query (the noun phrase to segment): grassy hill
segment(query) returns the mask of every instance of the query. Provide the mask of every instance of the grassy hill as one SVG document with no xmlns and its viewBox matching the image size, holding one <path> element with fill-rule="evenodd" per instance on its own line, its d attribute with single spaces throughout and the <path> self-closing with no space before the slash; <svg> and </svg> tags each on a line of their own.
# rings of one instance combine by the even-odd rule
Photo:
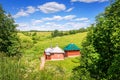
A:
<svg viewBox="0 0 120 80">
<path fill-rule="evenodd" d="M 6 67 L 2 69 L 0 69 L 1 74 L 4 70 L 4 73 L 7 75 L 3 75 L 6 80 L 8 79 L 8 77 L 10 76 L 11 80 L 15 80 L 14 79 L 18 80 L 20 79 L 16 79 L 16 76 L 23 79 L 21 80 L 69 80 L 71 75 L 71 72 L 73 68 L 79 65 L 79 57 L 73 58 L 65 58 L 65 60 L 59 61 L 47 61 L 45 65 L 45 70 L 41 71 L 39 70 L 40 66 L 40 62 L 39 58 L 44 55 L 43 54 L 44 50 L 52 44 L 53 47 L 55 47 L 57 43 L 59 46 L 59 47 L 63 48 L 70 43 L 75 43 L 78 47 L 82 48 L 81 44 L 84 39 L 85 41 L 85 39 L 87 32 L 74 34 L 73 35 L 69 35 L 65 36 L 52 38 L 50 34 L 52 33 L 50 32 L 38 32 L 36 33 L 32 32 L 24 33 L 18 33 L 19 38 L 20 38 L 22 53 L 23 54 L 21 58 L 18 63 L 16 61 L 9 59 L 5 60 L 6 63 L 5 64 L 3 60 L 1 64 Z M 12 73 L 6 73 L 6 71 Z M 13 70 L 12 72 L 10 71 Z M 10 66 L 12 67 L 9 67 Z M 18 72 L 19 71 L 21 72 Z M 11 77 L 12 76 L 14 77 Z"/>
<path fill-rule="evenodd" d="M 70 43 L 74 43 L 79 47 L 81 48 L 81 44 L 83 40 L 84 40 L 86 36 L 86 32 L 84 33 L 80 33 L 72 35 L 65 36 L 61 37 L 49 38 L 44 39 L 43 41 L 39 41 L 35 44 L 34 45 L 31 49 L 33 51 L 34 51 L 35 54 L 42 54 L 45 48 L 46 49 L 48 46 L 49 48 L 52 44 L 53 47 L 55 47 L 57 43 L 59 46 L 59 47 L 63 48 Z M 29 50 L 28 51 L 30 54 Z"/>
<path fill-rule="evenodd" d="M 59 46 L 59 47 L 63 48 L 70 43 L 75 43 L 78 47 L 82 48 L 81 44 L 84 39 L 85 39 L 87 32 L 74 34 L 73 35 L 69 35 L 60 37 L 51 38 L 50 36 L 50 32 L 48 33 L 40 33 L 38 32 L 36 36 L 40 37 L 40 38 L 45 40 L 40 40 L 36 42 L 38 43 L 33 43 L 32 37 L 30 36 L 25 35 L 21 33 L 17 34 L 20 36 L 21 40 L 25 40 L 23 39 L 27 40 L 28 39 L 28 44 L 26 41 L 25 44 L 27 44 L 28 45 L 26 49 L 23 50 L 24 54 L 23 52 L 23 58 L 22 56 L 21 62 L 26 65 L 27 69 L 29 69 L 29 71 L 35 72 L 39 71 L 40 60 L 39 59 L 40 56 L 44 56 L 43 55 L 44 50 L 52 45 L 54 47 L 55 47 L 57 43 Z M 66 76 L 70 77 L 68 76 L 70 75 L 73 68 L 79 65 L 79 57 L 75 58 L 66 58 L 65 60 L 61 61 L 48 61 L 46 62 L 45 67 L 46 69 L 51 71 L 51 67 L 53 69 L 58 67 L 61 68 L 62 68 L 62 69 L 66 75 Z M 22 43 L 23 45 L 24 43 L 24 42 Z M 25 39 L 26 37 L 27 39 Z M 28 47 L 29 46 L 31 47 Z"/>
</svg>

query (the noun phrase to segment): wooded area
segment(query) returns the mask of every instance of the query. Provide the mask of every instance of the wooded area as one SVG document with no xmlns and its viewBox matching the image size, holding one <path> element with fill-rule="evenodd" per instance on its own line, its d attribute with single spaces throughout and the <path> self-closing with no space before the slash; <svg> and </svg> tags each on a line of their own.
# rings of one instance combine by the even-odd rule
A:
<svg viewBox="0 0 120 80">
<path fill-rule="evenodd" d="M 95 24 L 91 26 L 87 36 L 86 41 L 84 41 L 82 45 L 83 47 L 82 52 L 82 56 L 80 60 L 80 66 L 74 69 L 75 76 L 77 79 L 84 80 L 88 79 L 91 80 L 119 80 L 120 78 L 120 59 L 120 34 L 119 36 L 120 30 L 120 0 L 115 0 L 111 5 L 107 7 L 103 13 L 99 14 L 96 18 L 96 24 Z"/>
</svg>

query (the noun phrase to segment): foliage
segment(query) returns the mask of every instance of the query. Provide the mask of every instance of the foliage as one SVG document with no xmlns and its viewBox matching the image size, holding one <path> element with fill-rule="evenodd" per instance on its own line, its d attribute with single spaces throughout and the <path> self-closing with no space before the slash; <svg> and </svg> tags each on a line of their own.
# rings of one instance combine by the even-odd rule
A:
<svg viewBox="0 0 120 80">
<path fill-rule="evenodd" d="M 75 34 L 77 32 L 75 30 L 71 30 L 70 29 L 69 34 Z"/>
<path fill-rule="evenodd" d="M 42 33 L 37 32 L 37 36 L 39 36 L 39 37 L 44 40 L 41 40 L 37 41 L 37 43 L 33 44 L 32 39 L 31 36 L 27 36 L 21 33 L 18 34 L 20 38 L 20 41 L 22 41 L 22 46 L 26 46 L 24 45 L 27 44 L 32 44 L 34 45 L 27 47 L 27 46 L 23 48 L 22 49 L 24 53 L 25 54 L 21 57 L 21 61 L 25 68 L 23 69 L 26 71 L 24 76 L 28 76 L 24 79 L 32 80 L 30 79 L 35 80 L 41 79 L 44 80 L 42 79 L 48 80 L 52 80 L 53 77 L 53 80 L 68 80 L 70 79 L 72 69 L 77 66 L 79 65 L 79 63 L 78 59 L 74 58 L 69 58 L 62 61 L 50 61 L 46 62 L 45 67 L 46 70 L 42 71 L 43 72 L 39 71 L 39 67 L 40 63 L 39 58 L 40 56 L 44 56 L 43 55 L 44 50 L 52 44 L 53 47 L 57 46 L 56 45 L 57 42 L 58 44 L 61 48 L 63 48 L 71 42 L 76 44 L 77 45 L 81 48 L 81 45 L 82 41 L 86 36 L 86 32 L 84 33 L 80 33 L 72 35 L 62 36 L 63 37 L 48 38 L 46 37 L 50 36 L 50 33 L 46 33 L 42 32 Z M 63 73 L 59 72 L 59 68 L 64 71 L 64 76 L 63 74 L 62 76 Z M 24 39 L 28 41 L 24 42 Z M 47 35 L 44 35 L 45 34 Z M 53 70 L 54 69 L 56 70 Z M 59 74 L 56 74 L 57 73 Z M 56 76 L 53 76 L 54 75 Z M 59 76 L 59 79 L 58 78 Z"/>
<path fill-rule="evenodd" d="M 46 48 L 51 46 L 51 44 L 54 48 L 55 47 L 57 43 L 61 48 L 63 48 L 70 43 L 76 43 L 74 44 L 79 45 L 77 46 L 81 48 L 81 44 L 83 39 L 86 37 L 86 33 L 79 33 L 74 35 L 69 35 L 65 36 L 52 38 L 44 40 L 45 41 L 40 41 L 34 45 L 31 49 L 29 49 L 25 50 L 27 51 L 25 52 L 30 54 L 31 53 L 38 54 L 42 55 L 44 51 Z M 29 51 L 31 50 L 32 52 Z M 29 52 L 27 52 L 28 50 Z"/>
<path fill-rule="evenodd" d="M 63 32 L 62 31 L 54 30 L 51 34 L 52 37 L 63 36 Z"/>
<path fill-rule="evenodd" d="M 74 70 L 74 73 L 80 71 L 80 72 L 76 74 L 80 76 L 86 76 L 86 78 L 89 77 L 99 80 L 119 80 L 120 78 L 120 71 L 119 73 L 120 68 L 119 67 L 120 65 L 118 61 L 119 61 L 120 45 L 120 35 L 119 37 L 120 29 L 119 30 L 120 26 L 119 20 L 120 22 L 120 15 L 119 17 L 120 11 L 120 2 L 119 0 L 115 0 L 115 2 L 106 8 L 105 12 L 101 14 L 96 17 L 96 25 L 92 25 L 91 29 L 88 33 L 86 41 L 85 40 L 83 44 L 82 57 L 80 63 L 81 64 L 77 70 Z M 84 73 L 84 75 L 83 74 L 81 75 L 81 73 Z M 89 75 L 87 74 L 88 72 L 89 74 Z M 87 79 L 82 79 L 85 80 Z M 116 64 L 117 63 L 119 64 Z"/>
<path fill-rule="evenodd" d="M 86 39 L 83 41 L 82 45 L 83 47 L 81 51 L 80 64 L 81 65 L 73 69 L 73 73 L 72 80 L 95 80 L 92 78 L 91 77 L 89 70 L 89 69 L 95 71 L 93 70 L 97 68 L 93 66 L 91 66 L 95 63 L 96 63 L 99 58 L 99 54 L 97 54 L 92 44 L 93 35 L 92 37 L 93 33 L 93 29 L 92 31 L 93 27 L 92 25 L 89 29 L 89 33 L 88 31 Z"/>
<path fill-rule="evenodd" d="M 24 66 L 21 65 L 20 62 L 17 57 L 12 58 L 14 57 L 10 57 L 0 56 L 0 80 L 21 80 L 23 77 L 24 73 L 25 73 L 22 69 Z M 1 54 L 1 53 L 0 52 L 0 54 Z"/>
<path fill-rule="evenodd" d="M 64 71 L 68 73 L 72 71 L 72 69 L 79 65 L 79 57 L 74 57 L 76 58 L 65 58 L 65 60 L 55 61 L 47 61 L 45 65 L 45 68 L 48 68 L 54 66 L 52 67 L 56 66 L 59 66 L 64 69 Z M 68 68 L 68 66 L 69 66 L 69 67 Z"/>
<path fill-rule="evenodd" d="M 81 28 L 77 30 L 74 30 L 64 31 L 65 32 L 61 31 L 55 30 L 51 33 L 52 38 L 53 37 L 61 36 L 74 34 L 83 32 L 87 32 L 87 29 L 83 28 Z"/>
<path fill-rule="evenodd" d="M 20 54 L 20 47 L 19 40 L 17 36 L 17 33 L 16 29 L 17 25 L 15 24 L 13 19 L 11 17 L 9 13 L 8 16 L 2 8 L 2 6 L 0 6 L 0 52 L 3 52 L 7 54 L 5 55 L 12 56 Z"/>
<path fill-rule="evenodd" d="M 57 80 L 67 80 L 67 77 L 64 75 L 66 75 L 62 68 L 62 67 L 59 66 L 51 67 L 51 69 L 38 70 L 40 69 L 35 66 L 37 65 L 33 65 L 33 66 L 32 68 L 30 64 L 29 66 L 26 62 L 21 62 L 23 61 L 19 59 L 18 61 L 17 57 L 12 58 L 14 57 L 9 58 L 11 57 L 2 57 L 4 56 L 0 57 L 0 80 L 54 80 L 52 79 Z"/>
</svg>

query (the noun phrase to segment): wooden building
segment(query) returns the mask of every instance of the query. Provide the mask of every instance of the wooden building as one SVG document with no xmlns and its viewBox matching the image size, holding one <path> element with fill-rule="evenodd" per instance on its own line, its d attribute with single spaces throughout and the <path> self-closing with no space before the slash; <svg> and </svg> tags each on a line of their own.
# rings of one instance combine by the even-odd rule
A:
<svg viewBox="0 0 120 80">
<path fill-rule="evenodd" d="M 49 48 L 45 49 L 44 53 L 46 61 L 47 60 L 64 60 L 64 53 L 65 53 L 62 49 L 57 46 L 54 48 Z"/>
<path fill-rule="evenodd" d="M 73 57 L 81 55 L 80 54 L 80 48 L 78 48 L 75 44 L 71 43 L 72 44 L 68 44 L 64 49 L 65 53 L 65 57 Z"/>
</svg>

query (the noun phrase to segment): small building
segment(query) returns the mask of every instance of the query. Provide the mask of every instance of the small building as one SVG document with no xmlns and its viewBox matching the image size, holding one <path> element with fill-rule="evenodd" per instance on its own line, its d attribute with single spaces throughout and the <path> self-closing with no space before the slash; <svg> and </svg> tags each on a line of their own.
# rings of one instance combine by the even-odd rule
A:
<svg viewBox="0 0 120 80">
<path fill-rule="evenodd" d="M 65 57 L 73 57 L 81 55 L 80 54 L 80 48 L 78 48 L 75 44 L 71 43 L 72 44 L 68 44 L 64 49 L 65 53 Z"/>
<path fill-rule="evenodd" d="M 51 60 L 51 56 L 50 52 L 54 49 L 52 48 L 47 48 L 46 50 L 45 48 L 44 55 L 46 60 Z"/>
<path fill-rule="evenodd" d="M 49 48 L 45 49 L 44 53 L 46 61 L 47 60 L 64 60 L 64 53 L 65 53 L 62 49 L 57 46 L 54 48 Z"/>
</svg>

